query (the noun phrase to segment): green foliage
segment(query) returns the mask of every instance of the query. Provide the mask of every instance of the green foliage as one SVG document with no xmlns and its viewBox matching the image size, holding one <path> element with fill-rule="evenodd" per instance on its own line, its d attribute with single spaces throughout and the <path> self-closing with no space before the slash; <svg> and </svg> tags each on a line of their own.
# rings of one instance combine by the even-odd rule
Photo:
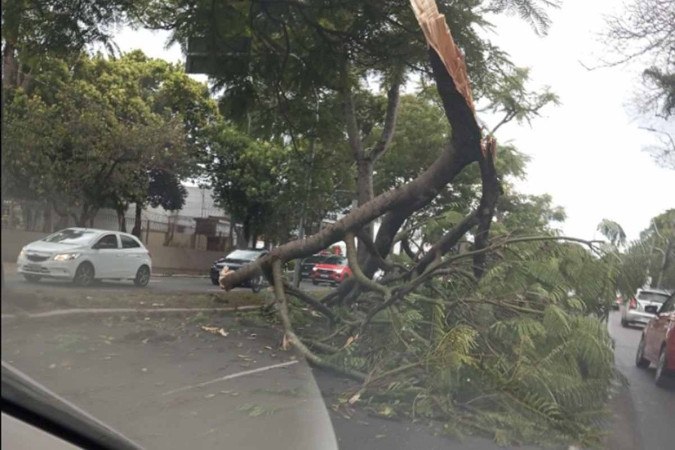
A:
<svg viewBox="0 0 675 450">
<path fill-rule="evenodd" d="M 327 212 L 338 208 L 340 198 L 335 191 L 343 184 L 344 174 L 340 170 L 344 163 L 340 153 L 334 154 L 316 144 L 306 143 L 301 148 L 253 139 L 232 126 L 223 124 L 214 134 L 211 152 L 213 160 L 208 167 L 211 183 L 219 201 L 244 227 L 245 240 L 262 236 L 273 242 L 286 241 L 296 227 L 303 209 L 310 224 L 320 221 Z"/>
<path fill-rule="evenodd" d="M 601 433 L 598 425 L 606 416 L 605 406 L 615 378 L 612 343 L 603 318 L 613 294 L 613 268 L 603 254 L 594 254 L 579 245 L 546 241 L 520 243 L 492 256 L 489 270 L 479 282 L 460 273 L 471 265 L 458 259 L 449 275 L 428 280 L 402 303 L 381 313 L 370 329 L 344 350 L 330 356 L 329 360 L 343 367 L 356 368 L 372 375 L 361 398 L 377 413 L 433 420 L 444 424 L 444 432 L 455 435 L 486 434 L 502 445 L 524 443 L 576 445 L 586 447 L 599 446 Z M 339 337 L 335 345 L 339 347 L 345 337 Z M 369 302 L 368 296 L 362 296 L 360 302 Z"/>
<path fill-rule="evenodd" d="M 61 215 L 78 212 L 77 222 L 83 224 L 105 205 L 134 202 L 144 204 L 148 201 L 172 208 L 180 207 L 185 192 L 177 180 L 198 174 L 209 144 L 204 133 L 219 117 L 214 103 L 210 100 L 205 86 L 192 80 L 179 68 L 163 61 L 148 58 L 140 52 L 133 52 L 116 59 L 107 59 L 99 55 L 91 58 L 83 55 L 71 66 L 66 61 L 50 58 L 42 59 L 31 89 L 9 91 L 3 114 L 3 193 L 22 198 L 42 198 L 52 203 Z"/>
<path fill-rule="evenodd" d="M 641 232 L 640 239 L 630 243 L 621 253 L 617 251 L 612 254 L 617 273 L 616 280 L 617 290 L 626 298 L 633 296 L 638 288 L 643 287 L 649 280 L 653 288 L 670 289 L 675 289 L 675 209 L 669 209 L 650 220 L 650 226 Z"/>
</svg>

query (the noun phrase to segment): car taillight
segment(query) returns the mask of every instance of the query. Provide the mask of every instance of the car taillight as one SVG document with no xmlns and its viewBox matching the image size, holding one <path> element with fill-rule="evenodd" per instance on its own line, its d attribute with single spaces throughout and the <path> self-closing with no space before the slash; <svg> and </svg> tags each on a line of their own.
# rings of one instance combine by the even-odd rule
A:
<svg viewBox="0 0 675 450">
<path fill-rule="evenodd" d="M 637 309 L 638 304 L 636 299 L 635 297 L 631 298 L 631 299 L 629 303 L 629 309 Z"/>
</svg>

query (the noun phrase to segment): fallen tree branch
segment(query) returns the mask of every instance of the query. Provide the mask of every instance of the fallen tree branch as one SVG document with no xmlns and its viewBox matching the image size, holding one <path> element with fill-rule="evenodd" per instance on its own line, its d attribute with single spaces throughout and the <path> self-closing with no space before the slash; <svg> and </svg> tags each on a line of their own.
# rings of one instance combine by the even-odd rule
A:
<svg viewBox="0 0 675 450">
<path fill-rule="evenodd" d="M 284 287 L 286 292 L 304 303 L 308 305 L 315 310 L 319 312 L 325 316 L 330 320 L 331 324 L 335 323 L 336 318 L 332 310 L 318 300 L 315 299 L 301 290 L 294 287 L 284 282 Z"/>
<path fill-rule="evenodd" d="M 409 272 L 410 276 L 420 274 L 435 260 L 449 252 L 471 228 L 478 224 L 477 212 L 472 212 L 437 241 L 434 245 L 418 262 Z"/>
<path fill-rule="evenodd" d="M 282 261 L 276 258 L 272 263 L 272 271 L 274 291 L 279 308 L 278 309 L 279 315 L 284 329 L 285 339 L 289 342 L 311 363 L 319 367 L 338 372 L 344 375 L 363 382 L 367 378 L 366 374 L 353 370 L 331 364 L 319 357 L 310 350 L 295 333 L 292 326 L 288 312 L 288 307 L 284 289 L 282 274 Z"/>
<path fill-rule="evenodd" d="M 345 239 L 347 257 L 349 265 L 352 271 L 353 275 L 357 282 L 367 289 L 373 291 L 381 293 L 385 298 L 389 298 L 391 295 L 389 288 L 378 283 L 365 276 L 359 265 L 355 243 L 355 238 L 352 233 L 348 233 Z"/>
</svg>

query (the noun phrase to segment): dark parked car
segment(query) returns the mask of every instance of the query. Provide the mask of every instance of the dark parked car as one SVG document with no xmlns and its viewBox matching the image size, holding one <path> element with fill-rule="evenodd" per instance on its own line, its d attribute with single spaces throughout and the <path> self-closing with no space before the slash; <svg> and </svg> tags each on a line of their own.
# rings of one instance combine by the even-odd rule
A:
<svg viewBox="0 0 675 450">
<path fill-rule="evenodd" d="M 314 267 L 318 264 L 325 262 L 329 256 L 323 255 L 314 255 L 304 259 L 301 263 L 300 279 L 306 278 L 310 277 L 312 271 Z"/>
<path fill-rule="evenodd" d="M 235 271 L 242 267 L 251 263 L 268 253 L 268 251 L 263 249 L 248 249 L 246 250 L 236 250 L 224 257 L 214 262 L 210 271 L 210 277 L 213 284 L 218 286 L 220 271 L 226 266 L 231 270 Z M 259 292 L 264 282 L 264 277 L 260 275 L 244 282 L 240 287 L 250 287 L 255 292 Z"/>
</svg>

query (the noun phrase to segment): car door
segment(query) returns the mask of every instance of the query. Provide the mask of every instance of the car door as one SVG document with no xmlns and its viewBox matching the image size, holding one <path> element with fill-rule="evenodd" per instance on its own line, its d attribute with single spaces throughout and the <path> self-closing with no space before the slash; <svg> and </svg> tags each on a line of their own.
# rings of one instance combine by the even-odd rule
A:
<svg viewBox="0 0 675 450">
<path fill-rule="evenodd" d="M 95 273 L 96 278 L 119 278 L 120 276 L 122 261 L 120 250 L 119 239 L 117 233 L 108 233 L 103 235 L 93 244 L 92 249 L 91 261 L 94 266 Z"/>
<path fill-rule="evenodd" d="M 645 333 L 645 356 L 652 361 L 656 361 L 659 355 L 662 343 L 664 342 L 667 329 L 671 321 L 675 320 L 675 297 L 672 296 L 662 304 L 656 317 L 649 323 Z"/>
<path fill-rule="evenodd" d="M 121 254 L 120 261 L 122 264 L 120 268 L 122 278 L 134 278 L 138 269 L 141 265 L 147 252 L 143 249 L 138 241 L 131 237 L 120 233 L 121 248 L 120 252 Z"/>
</svg>

